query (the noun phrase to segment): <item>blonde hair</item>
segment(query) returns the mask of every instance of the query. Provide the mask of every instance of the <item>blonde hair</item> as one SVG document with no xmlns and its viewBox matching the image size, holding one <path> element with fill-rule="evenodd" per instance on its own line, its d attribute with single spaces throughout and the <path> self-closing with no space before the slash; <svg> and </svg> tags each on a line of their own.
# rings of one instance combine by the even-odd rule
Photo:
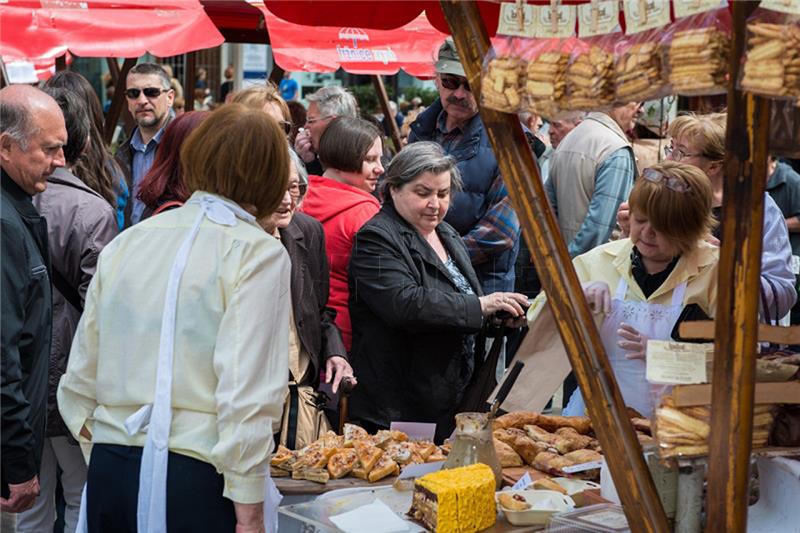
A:
<svg viewBox="0 0 800 533">
<path fill-rule="evenodd" d="M 631 214 L 635 212 L 640 213 L 646 217 L 654 229 L 660 233 L 682 253 L 689 253 L 696 245 L 697 241 L 702 239 L 715 227 L 716 222 L 712 215 L 712 189 L 710 180 L 704 172 L 693 165 L 672 161 L 666 161 L 648 168 L 665 177 L 660 181 L 651 181 L 643 175 L 638 178 L 631 192 L 629 199 Z M 678 186 L 686 188 L 682 192 L 669 185 L 668 180 Z"/>
<path fill-rule="evenodd" d="M 242 205 L 253 205 L 256 209 L 256 217 L 260 219 L 271 214 L 280 204 L 288 185 L 290 158 L 287 150 L 285 134 L 275 120 L 265 113 L 256 113 L 242 104 L 228 104 L 211 113 L 188 137 L 181 150 L 181 160 L 184 170 L 184 180 L 190 191 L 201 190 L 220 195 Z"/>
<path fill-rule="evenodd" d="M 668 135 L 674 139 L 680 138 L 692 141 L 695 145 L 700 155 L 712 161 L 723 161 L 725 153 L 726 113 L 715 113 L 700 115 L 693 113 L 688 113 L 678 116 L 670 125 Z"/>
<path fill-rule="evenodd" d="M 284 120 L 291 123 L 291 114 L 285 101 L 280 95 L 276 87 L 271 82 L 264 85 L 255 85 L 236 93 L 232 99 L 232 103 L 239 103 L 253 109 L 261 111 L 267 103 L 277 104 L 283 116 Z"/>
</svg>

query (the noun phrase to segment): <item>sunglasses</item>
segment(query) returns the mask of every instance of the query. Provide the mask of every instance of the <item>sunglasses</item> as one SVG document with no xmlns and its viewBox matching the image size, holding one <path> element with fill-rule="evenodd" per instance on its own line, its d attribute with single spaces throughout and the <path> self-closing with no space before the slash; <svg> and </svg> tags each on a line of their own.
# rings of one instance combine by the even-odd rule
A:
<svg viewBox="0 0 800 533">
<path fill-rule="evenodd" d="M 644 170 L 642 175 L 644 179 L 653 183 L 664 183 L 666 187 L 676 192 L 684 193 L 691 189 L 683 179 L 676 177 L 668 177 L 653 169 L 649 168 Z"/>
<path fill-rule="evenodd" d="M 280 120 L 282 121 L 278 121 L 279 127 L 280 125 L 286 135 L 289 135 L 291 131 L 293 126 L 292 123 L 284 120 Z"/>
<path fill-rule="evenodd" d="M 291 197 L 296 200 L 305 195 L 307 188 L 307 184 L 294 183 L 288 186 L 288 191 Z"/>
<path fill-rule="evenodd" d="M 457 90 L 462 84 L 465 90 L 471 92 L 469 84 L 467 79 L 463 77 L 457 76 L 441 76 L 440 78 L 442 86 L 449 90 Z"/>
<path fill-rule="evenodd" d="M 152 87 L 148 87 L 143 89 L 135 88 L 130 88 L 125 91 L 125 94 L 128 99 L 137 99 L 142 92 L 143 92 L 146 97 L 152 99 L 159 97 L 163 93 L 165 93 L 172 89 L 164 89 Z"/>
<path fill-rule="evenodd" d="M 333 117 L 333 115 L 325 115 L 327 116 L 315 117 L 307 118 L 305 122 L 305 124 L 312 124 L 316 122 L 328 119 Z"/>
</svg>

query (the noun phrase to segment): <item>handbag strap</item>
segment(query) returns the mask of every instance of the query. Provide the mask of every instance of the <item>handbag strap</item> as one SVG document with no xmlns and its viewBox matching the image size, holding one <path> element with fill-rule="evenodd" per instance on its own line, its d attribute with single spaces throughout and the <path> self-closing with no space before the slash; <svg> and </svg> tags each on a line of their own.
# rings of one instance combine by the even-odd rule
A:
<svg viewBox="0 0 800 533">
<path fill-rule="evenodd" d="M 54 265 L 51 269 L 52 275 L 52 283 L 69 304 L 73 306 L 79 313 L 83 313 L 83 306 L 81 298 L 77 290 L 66 279 Z"/>
<path fill-rule="evenodd" d="M 289 408 L 286 441 L 286 447 L 294 451 L 296 444 L 298 419 L 299 399 L 298 385 L 290 383 L 289 386 Z"/>
</svg>

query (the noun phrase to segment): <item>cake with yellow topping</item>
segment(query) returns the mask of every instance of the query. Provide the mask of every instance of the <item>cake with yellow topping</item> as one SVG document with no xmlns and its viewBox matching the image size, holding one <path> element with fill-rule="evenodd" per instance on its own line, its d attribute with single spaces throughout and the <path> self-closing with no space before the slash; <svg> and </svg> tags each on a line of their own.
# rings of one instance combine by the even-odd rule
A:
<svg viewBox="0 0 800 533">
<path fill-rule="evenodd" d="M 495 477 L 490 467 L 482 463 L 468 466 L 440 471 L 428 474 L 416 480 L 409 516 L 419 521 L 428 529 L 437 533 L 463 533 L 479 531 L 492 526 L 496 522 L 495 492 Z"/>
</svg>

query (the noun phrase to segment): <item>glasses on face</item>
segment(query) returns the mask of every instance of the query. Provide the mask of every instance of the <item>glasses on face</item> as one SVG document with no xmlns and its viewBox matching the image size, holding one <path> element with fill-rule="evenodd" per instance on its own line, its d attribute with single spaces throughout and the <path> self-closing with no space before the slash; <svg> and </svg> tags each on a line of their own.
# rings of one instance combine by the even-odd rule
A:
<svg viewBox="0 0 800 533">
<path fill-rule="evenodd" d="M 327 115 L 329 116 L 315 117 L 316 118 L 307 117 L 305 124 L 307 125 L 312 124 L 316 122 L 332 118 L 332 115 Z"/>
<path fill-rule="evenodd" d="M 440 78 L 442 86 L 449 90 L 457 90 L 462 84 L 465 90 L 471 92 L 469 84 L 467 79 L 463 77 L 457 76 L 452 76 L 442 75 Z"/>
<path fill-rule="evenodd" d="M 305 195 L 307 188 L 307 184 L 301 184 L 298 182 L 293 182 L 288 186 L 288 191 L 292 199 L 296 200 Z"/>
<path fill-rule="evenodd" d="M 674 161 L 678 162 L 688 157 L 703 157 L 703 154 L 691 154 L 687 153 L 680 148 L 676 148 L 671 144 L 664 147 L 664 151 L 665 157 L 671 158 Z"/>
<path fill-rule="evenodd" d="M 167 92 L 172 89 L 164 89 L 153 87 L 142 88 L 144 89 L 134 88 L 130 88 L 125 91 L 126 98 L 134 100 L 137 99 L 142 92 L 143 92 L 146 97 L 150 99 L 154 99 L 158 97 L 163 93 Z"/>
<path fill-rule="evenodd" d="M 684 180 L 678 177 L 669 177 L 653 169 L 649 168 L 644 170 L 642 175 L 644 179 L 653 183 L 663 183 L 668 188 L 676 192 L 683 193 L 689 190 L 690 188 Z"/>
<path fill-rule="evenodd" d="M 291 131 L 293 126 L 292 123 L 284 120 L 283 120 L 278 122 L 278 123 L 282 128 L 285 134 L 289 135 Z"/>
</svg>

